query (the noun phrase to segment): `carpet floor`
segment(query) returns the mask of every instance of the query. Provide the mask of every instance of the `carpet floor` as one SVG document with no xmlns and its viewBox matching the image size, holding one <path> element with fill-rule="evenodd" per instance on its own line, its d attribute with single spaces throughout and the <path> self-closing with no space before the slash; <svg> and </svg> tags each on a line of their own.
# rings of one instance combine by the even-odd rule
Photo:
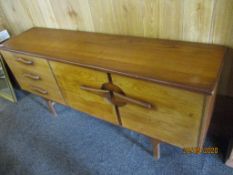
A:
<svg viewBox="0 0 233 175">
<path fill-rule="evenodd" d="M 56 106 L 59 116 L 55 118 L 48 111 L 45 102 L 40 98 L 33 95 L 29 95 L 22 91 L 17 91 L 18 103 L 14 104 L 0 98 L 0 175 L 99 175 L 180 175 L 229 175 L 233 174 L 233 169 L 224 165 L 224 157 L 221 152 L 218 154 L 184 154 L 182 149 L 166 144 L 161 144 L 161 158 L 157 161 L 152 158 L 152 146 L 148 138 L 135 132 L 112 125 L 89 116 L 88 115 L 58 104 Z M 205 146 L 215 146 L 214 139 L 208 136 Z"/>
</svg>

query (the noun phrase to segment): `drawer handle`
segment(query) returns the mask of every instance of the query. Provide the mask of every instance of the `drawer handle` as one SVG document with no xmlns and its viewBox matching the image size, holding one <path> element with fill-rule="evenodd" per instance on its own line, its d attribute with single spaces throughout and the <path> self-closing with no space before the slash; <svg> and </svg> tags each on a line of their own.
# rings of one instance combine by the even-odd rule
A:
<svg viewBox="0 0 233 175">
<path fill-rule="evenodd" d="M 113 92 L 113 95 L 119 98 L 127 103 L 133 104 L 146 108 L 150 109 L 152 108 L 152 104 L 139 100 L 135 99 L 119 93 L 115 92 Z"/>
<path fill-rule="evenodd" d="M 97 94 L 101 96 L 106 96 L 104 95 L 110 93 L 110 91 L 109 90 L 105 90 L 96 88 L 90 87 L 83 85 L 82 86 L 81 84 L 80 89 L 91 92 Z"/>
<path fill-rule="evenodd" d="M 24 64 L 31 65 L 33 64 L 33 61 L 25 59 L 26 58 L 22 58 L 18 57 L 20 58 L 16 58 L 16 62 L 17 61 Z"/>
<path fill-rule="evenodd" d="M 113 104 L 118 101 L 117 98 L 121 100 L 121 102 L 128 103 L 140 106 L 146 108 L 150 109 L 152 108 L 152 104 L 139 100 L 126 96 L 126 95 L 115 92 L 112 91 L 113 95 L 110 95 L 110 99 L 109 99 L 109 95 L 111 91 L 109 90 L 101 89 L 85 86 L 81 85 L 83 86 L 80 86 L 80 89 L 88 91 L 96 94 L 102 96 L 110 100 Z M 117 105 L 116 103 L 115 105 Z"/>
<path fill-rule="evenodd" d="M 48 91 L 47 91 L 43 89 L 38 87 L 32 86 L 32 90 L 33 90 L 39 93 L 44 95 L 48 94 Z"/>
<path fill-rule="evenodd" d="M 35 80 L 40 80 L 41 79 L 39 75 L 35 75 L 27 73 L 23 74 L 24 77 L 29 78 Z"/>
</svg>

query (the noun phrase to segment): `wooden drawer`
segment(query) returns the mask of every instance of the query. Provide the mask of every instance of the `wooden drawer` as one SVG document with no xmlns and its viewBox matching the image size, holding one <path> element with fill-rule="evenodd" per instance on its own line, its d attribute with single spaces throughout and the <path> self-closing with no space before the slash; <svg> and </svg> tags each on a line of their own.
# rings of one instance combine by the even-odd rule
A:
<svg viewBox="0 0 233 175">
<path fill-rule="evenodd" d="M 84 85 L 87 86 L 101 89 L 102 84 L 108 82 L 108 77 L 106 73 L 104 73 L 89 69 L 71 65 L 51 61 L 49 62 L 56 77 L 59 85 L 60 86 L 65 99 L 68 105 L 83 112 L 90 114 L 96 117 L 107 121 L 116 124 L 118 124 L 117 116 L 115 114 L 115 107 L 108 102 L 102 97 L 96 94 L 91 93 L 81 89 L 80 87 Z"/>
<path fill-rule="evenodd" d="M 46 60 L 42 58 L 38 58 L 30 56 L 19 54 L 9 52 L 5 51 L 1 51 L 1 52 L 3 55 L 5 60 L 11 68 L 19 68 L 34 72 L 41 73 L 43 73 L 45 76 L 47 72 L 48 73 L 49 66 L 47 60 Z"/>
<path fill-rule="evenodd" d="M 127 128 L 131 129 L 143 134 L 180 147 L 198 146 L 198 140 L 200 132 L 204 102 L 204 96 L 200 94 L 178 89 L 163 86 L 148 82 L 130 78 L 116 75 L 112 75 L 112 79 L 113 83 L 122 89 L 127 96 L 147 102 L 151 104 L 153 108 L 149 109 L 130 104 L 126 104 L 125 106 L 119 107 L 119 110 L 123 126 Z"/>
<path fill-rule="evenodd" d="M 47 99 L 50 99 L 60 103 L 65 104 L 64 100 L 54 78 L 47 60 L 24 55 L 9 53 L 11 52 L 2 51 L 3 56 L 21 87 L 21 88 L 30 92 L 41 96 Z"/>
<path fill-rule="evenodd" d="M 62 103 L 60 104 L 65 104 L 65 102 L 59 91 L 53 89 L 47 88 L 49 87 L 44 86 L 41 84 L 33 84 L 21 83 L 21 85 L 22 89 L 23 89 L 30 92 L 43 97 L 43 98 L 57 102 Z"/>
</svg>

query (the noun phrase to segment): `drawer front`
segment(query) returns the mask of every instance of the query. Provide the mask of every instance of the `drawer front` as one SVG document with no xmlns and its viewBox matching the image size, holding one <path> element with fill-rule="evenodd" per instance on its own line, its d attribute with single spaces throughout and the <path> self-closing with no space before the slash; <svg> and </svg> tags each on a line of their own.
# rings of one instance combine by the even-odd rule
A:
<svg viewBox="0 0 233 175">
<path fill-rule="evenodd" d="M 87 86 L 100 89 L 103 83 L 108 82 L 108 78 L 106 73 L 104 73 L 89 69 L 71 65 L 50 61 L 50 64 L 57 80 L 59 85 L 60 86 L 65 99 L 68 105 L 78 110 L 115 124 L 118 124 L 117 116 L 115 114 L 115 107 L 109 103 L 102 97 L 96 94 L 81 89 L 81 86 Z"/>
<path fill-rule="evenodd" d="M 127 96 L 136 99 L 152 104 L 152 108 L 150 109 L 133 104 L 126 104 L 125 106 L 119 107 L 119 110 L 123 126 L 156 139 L 181 147 L 194 146 L 198 146 L 198 141 L 199 133 L 202 117 L 202 113 L 204 102 L 204 97 L 200 94 L 190 92 L 183 90 L 168 87 L 159 85 L 152 83 L 121 76 L 116 75 L 112 75 L 112 79 L 113 83 L 122 89 Z"/>
<path fill-rule="evenodd" d="M 65 104 L 64 100 L 51 71 L 48 63 L 47 60 L 39 58 L 28 56 L 2 51 L 1 53 L 3 54 L 4 58 L 9 66 L 22 89 L 43 97 L 60 103 Z"/>
</svg>

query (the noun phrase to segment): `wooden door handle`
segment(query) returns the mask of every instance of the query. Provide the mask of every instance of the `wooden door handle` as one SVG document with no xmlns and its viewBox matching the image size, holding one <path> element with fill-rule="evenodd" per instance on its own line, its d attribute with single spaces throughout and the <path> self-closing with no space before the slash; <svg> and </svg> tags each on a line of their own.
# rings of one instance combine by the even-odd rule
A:
<svg viewBox="0 0 233 175">
<path fill-rule="evenodd" d="M 27 78 L 29 78 L 35 80 L 40 80 L 40 76 L 38 75 L 36 75 L 28 73 L 24 73 L 23 76 Z"/>
<path fill-rule="evenodd" d="M 131 97 L 126 96 L 126 95 L 115 92 L 113 92 L 113 96 L 117 97 L 118 98 L 119 98 L 127 103 L 133 104 L 146 108 L 150 109 L 152 108 L 152 104 L 139 100 L 135 99 Z"/>
<path fill-rule="evenodd" d="M 81 87 L 80 85 L 80 89 L 88 91 L 96 94 L 106 98 L 113 104 L 117 105 L 118 102 L 119 104 L 119 100 L 117 100 L 117 98 L 120 99 L 121 103 L 125 103 L 126 104 L 128 103 L 140 106 L 146 108 L 150 109 L 152 108 L 152 104 L 139 100 L 129 97 L 124 94 L 123 94 L 109 90 L 102 89 L 90 87 L 82 85 Z M 110 95 L 110 92 L 114 93 L 112 94 L 114 95 Z"/>
<path fill-rule="evenodd" d="M 39 93 L 44 95 L 48 94 L 48 91 L 38 87 L 34 86 L 30 87 L 33 88 L 31 89 Z"/>
<path fill-rule="evenodd" d="M 105 90 L 97 88 L 90 87 L 83 85 L 82 86 L 81 84 L 80 89 L 94 93 L 102 96 L 106 96 L 104 95 L 110 93 L 110 91 L 109 90 Z"/>
<path fill-rule="evenodd" d="M 33 61 L 25 59 L 26 58 L 22 58 L 18 57 L 17 59 L 16 57 L 16 61 L 17 61 L 24 64 L 31 65 L 33 64 Z"/>
</svg>

